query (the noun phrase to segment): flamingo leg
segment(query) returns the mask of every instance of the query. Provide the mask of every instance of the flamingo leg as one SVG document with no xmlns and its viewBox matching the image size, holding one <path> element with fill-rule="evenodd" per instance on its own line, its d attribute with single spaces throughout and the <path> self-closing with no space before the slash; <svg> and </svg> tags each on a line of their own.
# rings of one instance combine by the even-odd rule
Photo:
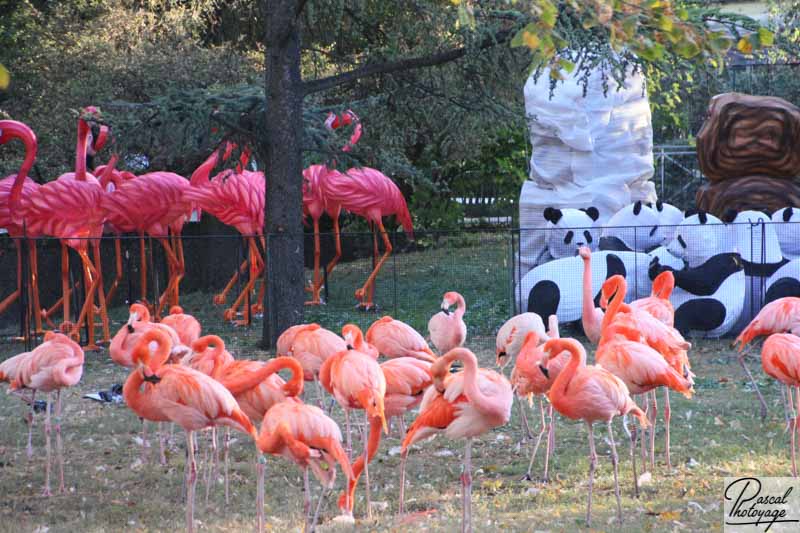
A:
<svg viewBox="0 0 800 533">
<path fill-rule="evenodd" d="M 400 490 L 398 508 L 398 515 L 401 516 L 405 513 L 404 503 L 405 483 L 406 466 L 408 453 L 408 448 L 406 451 L 402 452 L 401 456 L 400 469 Z"/>
<path fill-rule="evenodd" d="M 185 275 L 185 260 L 182 242 L 182 236 L 179 230 L 173 235 L 174 243 L 174 248 L 176 255 L 177 262 L 176 265 L 176 271 L 174 275 L 175 278 L 173 288 L 173 299 L 171 305 L 179 305 L 179 285 Z"/>
<path fill-rule="evenodd" d="M 335 244 L 335 254 L 331 261 L 327 264 L 326 271 L 328 278 L 340 260 L 342 254 L 341 235 L 339 224 L 339 213 L 337 212 L 333 217 L 333 225 Z"/>
<path fill-rule="evenodd" d="M 311 525 L 309 531 L 311 533 L 315 532 L 315 529 L 321 506 L 325 499 L 327 495 L 327 490 L 323 485 L 321 492 L 314 514 L 312 518 Z"/>
<path fill-rule="evenodd" d="M 539 398 L 540 416 L 541 416 L 540 431 L 536 439 L 531 456 L 526 474 L 524 478 L 526 480 L 531 480 L 531 473 L 534 461 L 542 439 L 546 431 L 546 426 L 544 404 L 544 399 L 540 396 Z"/>
<path fill-rule="evenodd" d="M 654 472 L 655 468 L 655 443 L 656 429 L 657 411 L 658 413 L 657 399 L 655 389 L 650 392 L 652 403 L 652 415 L 650 433 L 650 470 Z"/>
<path fill-rule="evenodd" d="M 30 406 L 30 412 L 28 416 L 28 426 L 29 424 L 28 441 L 26 451 L 28 460 L 32 459 L 33 455 L 32 442 L 32 434 L 34 422 L 35 412 L 35 401 L 36 389 L 33 389 L 32 394 Z"/>
<path fill-rule="evenodd" d="M 52 495 L 50 488 L 50 474 L 51 452 L 51 421 L 50 417 L 51 399 L 51 394 L 47 394 L 47 399 L 44 432 L 45 437 L 46 457 L 45 483 L 42 495 L 48 497 Z"/>
<path fill-rule="evenodd" d="M 73 326 L 72 335 L 78 337 L 80 327 L 85 323 L 89 325 L 86 351 L 94 351 L 99 349 L 94 342 L 94 295 L 101 280 L 86 250 L 79 250 L 78 252 L 83 263 L 84 269 L 84 276 L 87 287 L 85 300 L 77 321 Z"/>
<path fill-rule="evenodd" d="M 214 296 L 213 300 L 214 304 L 219 305 L 224 305 L 227 299 L 228 294 L 238 280 L 240 274 L 244 274 L 246 271 L 248 263 L 248 260 L 244 260 L 220 293 Z"/>
<path fill-rule="evenodd" d="M 553 410 L 552 404 L 550 404 L 548 410 L 548 437 L 546 449 L 545 462 L 543 477 L 544 482 L 549 482 L 549 465 L 552 454 L 555 447 L 555 428 Z"/>
<path fill-rule="evenodd" d="M 592 498 L 594 479 L 594 474 L 596 469 L 597 457 L 595 448 L 592 423 L 587 422 L 589 433 L 590 454 L 589 459 L 589 471 L 588 494 L 587 516 L 586 517 L 587 526 L 591 526 L 591 518 Z"/>
<path fill-rule="evenodd" d="M 374 289 L 373 285 L 380 270 L 387 260 L 393 249 L 387 233 L 381 221 L 377 221 L 385 247 L 385 252 L 364 284 L 361 288 L 357 290 L 355 296 L 360 302 L 360 307 L 368 310 L 373 307 L 372 296 Z M 367 293 L 368 288 L 370 292 Z"/>
<path fill-rule="evenodd" d="M 263 275 L 265 269 L 266 255 L 266 241 L 264 235 L 259 235 L 259 239 L 261 243 L 261 248 L 257 250 L 259 258 L 262 258 L 261 269 L 259 273 L 260 285 L 256 301 L 252 306 L 251 312 L 254 314 L 258 314 L 263 312 L 263 305 L 265 289 L 265 285 L 264 280 L 261 276 Z M 260 250 L 265 250 L 263 255 Z"/>
<path fill-rule="evenodd" d="M 147 300 L 147 255 L 144 234 L 140 232 L 139 237 L 140 259 L 140 281 L 141 301 L 146 304 Z"/>
<path fill-rule="evenodd" d="M 40 301 L 38 281 L 38 259 L 37 244 L 35 240 L 29 240 L 29 251 L 31 267 L 30 272 L 31 293 L 33 302 L 33 309 L 35 321 L 36 334 L 43 334 L 42 323 L 42 313 Z"/>
<path fill-rule="evenodd" d="M 108 343 L 110 342 L 109 320 L 107 313 L 107 301 L 104 289 L 102 270 L 102 266 L 100 244 L 100 240 L 93 241 L 93 251 L 95 262 L 95 269 L 97 273 L 97 291 L 100 310 L 103 338 L 103 342 Z M 95 324 L 91 323 L 90 327 L 93 328 Z"/>
<path fill-rule="evenodd" d="M 143 465 L 147 463 L 147 449 L 148 445 L 147 438 L 147 421 L 142 418 L 142 452 L 141 456 Z"/>
<path fill-rule="evenodd" d="M 372 521 L 371 502 L 371 496 L 369 470 L 368 439 L 367 434 L 369 430 L 369 417 L 367 412 L 365 409 L 365 424 L 362 430 L 362 437 L 364 445 L 364 467 L 365 489 L 367 513 L 367 519 Z"/>
<path fill-rule="evenodd" d="M 226 426 L 226 431 L 224 445 L 224 474 L 225 480 L 224 482 L 225 500 L 227 506 L 229 503 L 229 458 L 230 436 L 230 428 Z"/>
<path fill-rule="evenodd" d="M 349 417 L 349 409 L 345 407 L 344 411 L 345 417 L 347 438 L 346 443 L 346 451 L 348 458 L 348 460 L 352 462 L 352 448 L 351 429 Z"/>
<path fill-rule="evenodd" d="M 187 471 L 186 480 L 187 492 L 186 497 L 187 507 L 186 512 L 187 532 L 192 533 L 194 529 L 194 510 L 195 490 L 197 474 L 196 467 L 193 435 L 193 431 L 187 431 L 187 460 L 189 464 Z"/>
<path fill-rule="evenodd" d="M 627 427 L 627 415 L 623 415 L 623 426 L 630 439 L 630 452 L 633 476 L 634 488 L 634 498 L 639 498 L 639 494 L 638 477 L 636 465 L 636 444 L 638 428 L 635 423 L 632 431 L 629 431 Z"/>
<path fill-rule="evenodd" d="M 208 501 L 210 492 L 210 488 L 216 475 L 216 469 L 219 457 L 218 455 L 216 426 L 212 426 L 211 431 L 211 466 L 207 467 L 206 478 L 205 505 L 208 505 Z"/>
<path fill-rule="evenodd" d="M 57 457 L 59 469 L 59 493 L 63 494 L 66 493 L 64 477 L 64 466 L 63 447 L 61 431 L 61 414 L 62 410 L 61 397 L 61 389 L 58 389 L 56 393 L 56 408 L 55 425 L 56 439 Z"/>
<path fill-rule="evenodd" d="M 16 249 L 17 263 L 17 286 L 15 290 L 0 303 L 0 313 L 5 312 L 11 304 L 13 304 L 19 297 L 21 293 L 22 279 L 22 259 L 20 243 L 19 239 L 13 239 L 13 242 Z"/>
<path fill-rule="evenodd" d="M 794 413 L 794 428 L 795 433 L 800 433 L 800 426 L 799 428 L 800 420 L 800 387 L 794 387 L 796 398 L 795 408 Z M 791 395 L 792 393 L 792 387 L 786 387 L 788 388 L 787 392 Z"/>
<path fill-rule="evenodd" d="M 766 418 L 767 414 L 767 406 L 765 401 L 758 387 L 758 386 L 745 362 L 745 356 L 747 355 L 747 351 L 738 355 L 738 362 L 742 367 L 749 379 L 755 391 L 759 401 L 761 405 L 761 417 L 762 421 Z"/>
<path fill-rule="evenodd" d="M 792 418 L 790 422 L 790 429 L 791 433 L 790 438 L 791 453 L 792 475 L 793 477 L 797 477 L 796 452 L 796 427 L 795 429 L 796 422 L 796 418 Z M 789 399 L 790 407 L 791 411 L 794 411 L 794 407 L 793 396 L 791 388 L 789 388 Z"/>
<path fill-rule="evenodd" d="M 642 465 L 642 471 L 646 472 L 648 467 L 647 454 L 646 447 L 647 449 L 647 429 L 642 429 L 641 448 L 640 452 Z M 649 421 L 651 419 L 650 404 L 648 393 L 645 393 L 639 396 L 641 403 L 644 407 L 644 411 L 647 418 Z"/>
<path fill-rule="evenodd" d="M 787 394 L 792 394 L 790 386 L 781 385 L 780 388 L 786 426 L 784 432 L 788 431 L 791 427 L 792 416 L 790 414 L 791 411 L 789 407 L 788 402 L 792 400 L 790 396 L 787 400 Z"/>
<path fill-rule="evenodd" d="M 169 267 L 169 279 L 166 287 L 159 298 L 155 312 L 156 317 L 161 317 L 161 311 L 168 302 L 171 296 L 176 278 L 175 271 L 178 260 L 168 240 L 168 239 L 162 237 L 158 239 L 164 250 L 167 256 L 167 260 Z"/>
<path fill-rule="evenodd" d="M 671 411 L 669 395 L 669 388 L 664 387 L 664 414 L 665 436 L 665 457 L 667 465 L 667 470 L 672 471 L 670 451 L 670 425 Z"/>
<path fill-rule="evenodd" d="M 158 425 L 159 439 L 159 446 L 160 450 L 159 459 L 161 465 L 166 467 L 167 462 L 165 452 L 165 436 L 164 423 L 160 421 Z"/>
<path fill-rule="evenodd" d="M 70 296 L 69 271 L 69 259 L 68 250 L 66 244 L 62 242 L 61 244 L 62 254 L 61 264 L 62 274 L 62 307 L 63 313 L 62 317 L 64 326 L 68 327 L 70 320 L 69 321 L 70 313 Z"/>
<path fill-rule="evenodd" d="M 56 313 L 58 309 L 62 307 L 62 304 L 64 300 L 63 294 L 58 300 L 57 299 L 49 309 L 43 309 L 40 311 L 42 316 L 50 328 L 57 329 L 56 325 L 53 322 L 50 317 Z M 78 289 L 80 282 L 76 281 L 71 288 L 70 291 L 73 291 Z"/>
<path fill-rule="evenodd" d="M 618 475 L 618 459 L 611 421 L 608 421 L 607 425 L 611 450 L 611 457 L 614 474 L 615 492 L 616 504 L 617 502 L 618 519 L 620 526 L 622 523 L 622 514 L 620 494 Z"/>
<path fill-rule="evenodd" d="M 264 479 L 266 459 L 262 454 L 258 454 L 257 461 L 257 496 L 256 500 L 257 514 L 257 531 L 260 532 L 264 531 Z"/>
<path fill-rule="evenodd" d="M 309 531 L 309 524 L 311 509 L 311 502 L 310 485 L 308 468 L 307 466 L 303 468 L 304 487 L 303 494 L 304 498 L 303 502 L 304 524 L 304 532 Z"/>
<path fill-rule="evenodd" d="M 115 253 L 115 260 L 116 274 L 105 296 L 106 302 L 111 302 L 121 281 L 123 276 L 123 272 L 121 248 L 121 244 L 119 236 L 118 234 L 114 239 Z"/>
<path fill-rule="evenodd" d="M 250 277 L 248 282 L 240 293 L 233 305 L 224 314 L 225 320 L 234 320 L 237 314 L 239 307 L 243 305 L 248 294 L 251 294 L 259 277 L 263 271 L 264 264 L 260 257 L 260 253 L 253 237 L 248 237 L 249 252 Z M 238 325 L 250 325 L 250 309 L 248 308 L 243 310 L 243 320 L 235 322 Z"/>
<path fill-rule="evenodd" d="M 320 243 L 319 222 L 319 218 L 314 218 L 313 221 L 314 243 L 314 258 L 313 279 L 310 287 L 312 295 L 312 299 L 304 303 L 307 305 L 318 305 L 321 303 L 320 298 L 320 289 L 322 284 L 320 272 Z"/>
<path fill-rule="evenodd" d="M 523 430 L 523 434 L 522 441 L 527 440 L 533 440 L 533 436 L 530 428 L 529 423 L 526 412 L 524 408 L 524 404 L 523 400 L 518 402 L 514 402 L 518 404 L 519 412 L 520 417 Z"/>
<path fill-rule="evenodd" d="M 466 442 L 462 475 L 462 495 L 463 499 L 462 506 L 463 511 L 462 516 L 462 533 L 472 533 L 471 516 L 471 491 L 472 487 L 471 468 L 471 450 L 472 438 L 468 438 Z"/>
</svg>

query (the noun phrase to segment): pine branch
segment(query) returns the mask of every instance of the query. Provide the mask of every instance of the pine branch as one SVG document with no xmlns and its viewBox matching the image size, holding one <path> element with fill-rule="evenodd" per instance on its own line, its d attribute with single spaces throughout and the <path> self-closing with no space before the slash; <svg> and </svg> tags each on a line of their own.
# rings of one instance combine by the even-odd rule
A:
<svg viewBox="0 0 800 533">
<path fill-rule="evenodd" d="M 517 27 L 504 29 L 486 37 L 475 47 L 460 47 L 423 56 L 379 63 L 371 63 L 344 73 L 314 80 L 304 81 L 303 86 L 303 92 L 304 96 L 341 86 L 351 84 L 362 78 L 382 74 L 389 74 L 444 64 L 463 58 L 469 52 L 473 50 L 481 51 L 510 41 L 516 33 Z"/>
</svg>

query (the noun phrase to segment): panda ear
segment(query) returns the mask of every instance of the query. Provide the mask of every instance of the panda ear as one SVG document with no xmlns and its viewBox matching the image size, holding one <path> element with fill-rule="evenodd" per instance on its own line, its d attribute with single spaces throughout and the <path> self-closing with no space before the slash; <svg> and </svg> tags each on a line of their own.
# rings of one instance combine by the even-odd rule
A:
<svg viewBox="0 0 800 533">
<path fill-rule="evenodd" d="M 694 215 L 698 213 L 698 210 L 694 209 L 695 208 L 691 208 L 687 210 L 686 209 L 684 216 L 686 218 L 687 218 Z"/>
<path fill-rule="evenodd" d="M 634 203 L 633 210 L 633 214 L 638 216 L 641 211 L 642 207 L 642 201 L 638 201 Z"/>
<path fill-rule="evenodd" d="M 656 208 L 658 212 L 661 212 L 663 209 L 663 203 L 660 199 L 656 201 Z"/>
<path fill-rule="evenodd" d="M 698 211 L 698 218 L 701 224 L 706 224 L 707 222 L 707 215 L 704 211 L 700 211 L 699 213 Z"/>
<path fill-rule="evenodd" d="M 562 218 L 562 214 L 561 210 L 552 208 L 553 207 L 546 207 L 543 214 L 546 220 L 556 225 L 561 218 Z"/>
<path fill-rule="evenodd" d="M 731 208 L 724 212 L 721 218 L 721 220 L 725 223 L 732 223 L 735 219 L 737 215 L 737 211 L 735 209 Z"/>
<path fill-rule="evenodd" d="M 790 221 L 793 213 L 793 209 L 790 207 L 788 207 L 784 209 L 783 214 L 783 221 L 786 222 Z"/>
<path fill-rule="evenodd" d="M 582 208 L 581 211 L 585 212 L 593 221 L 597 221 L 599 217 L 599 211 L 596 207 L 592 206 L 591 206 L 587 208 Z"/>
</svg>

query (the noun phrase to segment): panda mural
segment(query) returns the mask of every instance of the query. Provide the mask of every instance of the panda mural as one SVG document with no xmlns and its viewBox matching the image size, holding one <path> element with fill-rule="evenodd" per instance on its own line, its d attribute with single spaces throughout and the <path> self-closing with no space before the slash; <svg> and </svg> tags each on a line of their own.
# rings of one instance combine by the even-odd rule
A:
<svg viewBox="0 0 800 533">
<path fill-rule="evenodd" d="M 540 262 L 548 261 L 577 255 L 578 249 L 584 245 L 595 251 L 598 245 L 598 231 L 594 226 L 595 221 L 599 218 L 599 212 L 597 208 L 593 207 L 582 209 L 574 209 L 570 208 L 562 209 L 547 207 L 543 213 L 546 222 L 546 238 L 547 252 Z"/>
<path fill-rule="evenodd" d="M 554 260 L 536 267 L 525 275 L 517 289 L 517 298 L 520 311 L 535 312 L 545 321 L 551 314 L 557 315 L 560 324 L 581 320 L 582 292 L 583 259 L 577 256 Z M 648 276 L 648 267 L 653 257 L 647 254 L 634 252 L 598 251 L 591 254 L 592 289 L 595 296 L 595 306 L 599 305 L 599 295 L 602 283 L 611 276 L 619 274 L 627 278 L 628 286 L 627 302 L 650 294 L 652 284 Z"/>
<path fill-rule="evenodd" d="M 778 239 L 783 257 L 790 260 L 800 259 L 800 209 L 793 207 L 787 207 L 774 212 L 771 217 L 773 227 Z"/>
<path fill-rule="evenodd" d="M 685 263 L 682 269 L 664 265 L 659 258 L 654 258 L 649 270 L 650 281 L 665 270 L 672 270 L 675 278 L 675 286 L 670 299 L 675 310 L 674 327 L 684 335 L 693 335 L 716 338 L 731 332 L 742 312 L 744 303 L 745 281 L 744 267 L 740 255 L 734 251 L 735 244 L 728 227 L 715 217 L 704 212 L 687 212 L 686 217 L 677 228 L 676 235 L 666 249 Z"/>
<path fill-rule="evenodd" d="M 667 242 L 660 228 L 659 214 L 652 208 L 638 201 L 623 208 L 613 215 L 603 227 L 602 234 L 599 245 L 600 250 L 647 252 Z"/>
<path fill-rule="evenodd" d="M 740 254 L 744 268 L 745 278 L 745 291 L 744 305 L 739 319 L 731 330 L 735 332 L 742 331 L 761 309 L 769 278 L 789 261 L 783 257 L 779 241 L 770 217 L 760 211 L 746 210 L 737 214 L 728 211 L 723 217 L 723 221 L 729 223 L 734 235 L 736 249 Z"/>
</svg>

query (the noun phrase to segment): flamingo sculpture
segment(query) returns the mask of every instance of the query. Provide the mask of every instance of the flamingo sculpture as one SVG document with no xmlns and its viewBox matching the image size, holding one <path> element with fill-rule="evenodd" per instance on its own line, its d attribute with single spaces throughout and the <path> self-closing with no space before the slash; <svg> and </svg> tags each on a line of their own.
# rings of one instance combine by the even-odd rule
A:
<svg viewBox="0 0 800 533">
<path fill-rule="evenodd" d="M 134 359 L 138 366 L 131 372 L 124 386 L 123 395 L 128 406 L 136 412 L 165 418 L 180 425 L 186 433 L 188 467 L 186 471 L 186 522 L 188 533 L 194 531 L 194 502 L 196 479 L 196 470 L 193 431 L 220 425 L 229 427 L 249 435 L 255 440 L 257 436 L 255 428 L 229 391 L 220 383 L 201 373 L 181 365 L 164 365 L 169 357 L 169 339 L 162 331 L 153 329 L 145 333 L 134 352 Z M 156 350 L 151 355 L 150 342 L 156 342 Z M 259 468 L 263 468 L 263 464 L 259 463 Z M 144 384 L 149 384 L 142 390 Z"/>
<path fill-rule="evenodd" d="M 555 410 L 564 416 L 573 420 L 583 420 L 587 425 L 589 434 L 590 456 L 587 514 L 587 526 L 591 526 L 591 511 L 594 476 L 597 462 L 597 455 L 595 451 L 593 427 L 594 422 L 603 422 L 607 424 L 614 476 L 618 521 L 623 522 L 618 479 L 618 458 L 611 424 L 613 417 L 631 413 L 636 416 L 643 428 L 648 426 L 646 414 L 634 403 L 624 382 L 607 370 L 597 365 L 586 366 L 586 351 L 575 339 L 550 339 L 543 346 L 549 360 L 560 355 L 565 349 L 570 355 L 569 362 L 552 384 L 548 396 Z"/>
<path fill-rule="evenodd" d="M 76 150 L 76 165 L 74 173 L 67 173 L 24 196 L 18 206 L 12 205 L 12 210 L 18 207 L 30 233 L 50 235 L 59 238 L 62 244 L 62 293 L 63 315 L 62 331 L 67 332 L 74 338 L 78 338 L 79 330 L 84 324 L 88 325 L 88 337 L 87 350 L 97 350 L 94 340 L 94 297 L 101 279 L 99 275 L 99 247 L 95 248 L 95 264 L 89 258 L 88 247 L 91 240 L 97 240 L 101 237 L 106 216 L 101 204 L 105 194 L 98 180 L 86 170 L 86 159 L 90 130 L 87 120 L 95 120 L 100 114 L 95 107 L 86 107 L 78 121 L 78 140 Z M 85 301 L 74 325 L 69 319 L 70 285 L 68 279 L 69 262 L 68 247 L 76 251 L 82 260 L 86 287 Z M 100 310 L 104 340 L 109 340 L 108 319 L 105 304 L 101 299 Z"/>
<path fill-rule="evenodd" d="M 388 177 L 379 171 L 368 167 L 350 169 L 344 173 L 329 173 L 320 183 L 322 194 L 325 199 L 327 208 L 335 213 L 338 208 L 343 208 L 365 219 L 378 229 L 386 249 L 362 287 L 355 291 L 355 296 L 359 303 L 360 308 L 367 310 L 374 308 L 373 298 L 376 277 L 392 252 L 392 246 L 383 223 L 383 217 L 395 215 L 409 238 L 413 240 L 413 224 L 405 199 L 396 184 Z M 373 234 L 375 254 L 376 258 L 378 254 L 377 237 Z"/>
<path fill-rule="evenodd" d="M 426 390 L 420 409 L 420 413 L 409 429 L 402 443 L 402 463 L 406 460 L 409 447 L 421 440 L 443 432 L 449 439 L 466 439 L 462 478 L 462 532 L 471 531 L 471 444 L 474 437 L 507 423 L 510 418 L 513 399 L 513 392 L 509 382 L 503 375 L 491 370 L 478 368 L 476 355 L 465 348 L 456 348 L 439 358 L 430 368 L 434 384 Z M 404 513 L 404 464 L 401 468 L 399 514 Z M 450 367 L 456 359 L 464 364 L 464 370 L 454 374 L 450 374 Z"/>
<path fill-rule="evenodd" d="M 10 385 L 10 390 L 27 389 L 48 393 L 45 423 L 46 466 L 45 483 L 42 495 L 50 496 L 51 431 L 50 408 L 52 401 L 52 392 L 56 392 L 55 424 L 57 459 L 59 470 L 59 493 L 65 493 L 63 448 L 61 433 L 61 388 L 74 386 L 79 382 L 83 372 L 84 353 L 79 345 L 63 334 L 46 332 L 43 343 L 20 359 L 16 365 L 15 376 Z"/>
<path fill-rule="evenodd" d="M 245 170 L 225 170 L 217 175 L 211 180 L 209 176 L 218 159 L 219 148 L 194 172 L 190 180 L 192 185 L 185 193 L 185 198 L 194 203 L 200 209 L 208 212 L 225 224 L 233 227 L 242 234 L 247 243 L 249 269 L 250 275 L 249 280 L 232 306 L 225 311 L 224 316 L 225 320 L 234 320 L 239 307 L 243 305 L 243 319 L 237 323 L 241 325 L 249 325 L 251 318 L 251 307 L 247 305 L 246 296 L 252 293 L 256 282 L 263 272 L 265 263 L 259 243 L 264 250 L 266 245 L 263 233 L 265 200 L 265 173 Z M 219 305 L 224 303 L 228 293 L 237 279 L 239 270 L 234 275 L 221 294 L 215 295 L 214 302 Z M 252 308 L 258 313 L 262 308 L 260 296 Z M 228 142 L 224 160 L 233 148 L 232 144 Z M 246 158 L 244 154 L 239 166 L 246 165 Z"/>
<path fill-rule="evenodd" d="M 445 353 L 456 347 L 460 347 L 464 344 L 467 334 L 467 327 L 463 319 L 466 309 L 466 304 L 463 297 L 458 293 L 452 291 L 445 293 L 441 306 L 442 311 L 436 314 L 429 320 L 428 329 L 432 343 L 441 354 Z M 455 311 L 451 314 L 449 308 L 454 305 L 457 306 Z"/>
<path fill-rule="evenodd" d="M 326 267 L 326 275 L 330 275 L 341 257 L 342 252 L 339 219 L 341 211 L 341 205 L 335 202 L 329 202 L 323 194 L 322 182 L 331 175 L 335 176 L 341 173 L 324 165 L 312 165 L 303 170 L 303 207 L 304 215 L 310 216 L 312 220 L 314 236 L 314 269 L 313 278 L 308 289 L 311 293 L 312 299 L 305 304 L 310 305 L 317 305 L 321 303 L 320 291 L 324 281 L 320 273 L 320 238 L 319 221 L 323 213 L 327 213 L 333 221 L 333 226 L 335 245 L 335 254 Z"/>
<path fill-rule="evenodd" d="M 38 268 L 36 239 L 40 234 L 32 233 L 16 210 L 22 198 L 35 192 L 40 186 L 28 177 L 36 157 L 38 144 L 34 132 L 24 123 L 12 120 L 0 120 L 0 145 L 5 144 L 15 139 L 21 140 L 25 147 L 25 158 L 17 173 L 0 180 L 0 228 L 4 228 L 12 238 L 17 251 L 17 289 L 0 302 L 0 313 L 4 312 L 22 295 L 23 285 L 21 238 L 26 236 L 29 249 L 30 273 L 29 279 L 35 324 L 35 330 L 38 335 L 42 332 L 41 314 L 38 287 Z"/>
</svg>

